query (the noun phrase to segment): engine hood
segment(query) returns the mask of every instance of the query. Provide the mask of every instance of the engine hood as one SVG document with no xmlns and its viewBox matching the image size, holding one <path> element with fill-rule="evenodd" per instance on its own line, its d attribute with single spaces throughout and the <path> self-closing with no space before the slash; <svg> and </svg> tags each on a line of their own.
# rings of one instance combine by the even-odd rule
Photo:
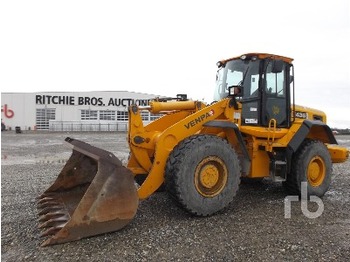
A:
<svg viewBox="0 0 350 262">
<path fill-rule="evenodd" d="M 304 106 L 299 105 L 295 105 L 295 110 L 294 114 L 297 119 L 298 119 L 319 120 L 325 123 L 326 123 L 326 113 L 320 110 Z M 292 109 L 293 111 L 293 108 Z"/>
</svg>

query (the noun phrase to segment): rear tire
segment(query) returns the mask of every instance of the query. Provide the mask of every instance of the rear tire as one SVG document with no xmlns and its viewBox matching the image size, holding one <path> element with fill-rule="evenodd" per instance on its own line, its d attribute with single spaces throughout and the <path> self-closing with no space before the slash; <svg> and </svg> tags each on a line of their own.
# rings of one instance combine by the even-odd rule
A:
<svg viewBox="0 0 350 262">
<path fill-rule="evenodd" d="M 301 182 L 307 182 L 307 196 L 314 195 L 321 197 L 325 194 L 329 187 L 331 182 L 332 164 L 331 157 L 326 146 L 322 142 L 308 139 L 303 142 L 303 143 L 295 154 L 292 161 L 292 168 L 291 173 L 287 175 L 287 180 L 284 184 L 289 194 L 294 194 L 301 195 Z"/>
<path fill-rule="evenodd" d="M 183 208 L 192 214 L 199 216 L 209 216 L 228 206 L 238 191 L 240 180 L 240 167 L 237 155 L 231 145 L 224 139 L 211 135 L 196 135 L 185 139 L 176 146 L 170 155 L 166 165 L 165 178 L 165 182 L 167 190 Z"/>
</svg>

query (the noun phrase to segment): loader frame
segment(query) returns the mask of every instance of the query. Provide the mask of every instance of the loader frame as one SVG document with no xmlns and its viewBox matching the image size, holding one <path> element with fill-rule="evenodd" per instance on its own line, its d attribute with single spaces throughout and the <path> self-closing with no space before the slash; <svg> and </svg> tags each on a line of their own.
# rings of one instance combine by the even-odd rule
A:
<svg viewBox="0 0 350 262">
<path fill-rule="evenodd" d="M 118 230 L 127 225 L 135 215 L 140 199 L 146 199 L 164 184 L 170 195 L 188 212 L 197 216 L 208 216 L 220 211 L 232 202 L 239 188 L 241 178 L 258 179 L 268 177 L 274 181 L 281 182 L 291 194 L 301 194 L 301 183 L 306 181 L 308 185 L 308 196 L 315 195 L 322 197 L 330 186 L 332 168 L 332 164 L 347 161 L 350 152 L 345 148 L 339 146 L 331 130 L 326 123 L 326 115 L 322 111 L 294 105 L 294 71 L 291 58 L 267 54 L 251 53 L 218 62 L 216 101 L 209 105 L 199 101 L 187 100 L 187 96 L 182 94 L 173 99 L 164 98 L 152 100 L 148 106 L 129 106 L 129 128 L 127 137 L 130 150 L 130 157 L 126 168 L 119 159 L 110 152 L 95 147 L 79 140 L 69 138 L 65 139 L 73 148 L 73 153 L 53 184 L 39 198 L 38 205 L 40 226 L 44 231 L 42 235 L 49 237 L 42 245 L 49 245 L 71 241 L 90 236 Z M 163 116 L 144 126 L 141 114 L 143 110 Z M 145 181 L 137 179 L 145 176 Z M 135 181 L 140 184 L 137 188 Z"/>
</svg>

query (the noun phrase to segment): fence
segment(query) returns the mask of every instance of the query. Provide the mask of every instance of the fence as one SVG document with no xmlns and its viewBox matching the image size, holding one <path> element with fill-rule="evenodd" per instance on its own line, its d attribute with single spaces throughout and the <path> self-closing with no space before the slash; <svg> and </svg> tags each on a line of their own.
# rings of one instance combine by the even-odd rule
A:
<svg viewBox="0 0 350 262">
<path fill-rule="evenodd" d="M 124 122 L 104 123 L 93 123 L 71 122 L 64 122 L 66 121 L 52 122 L 50 121 L 49 127 L 49 131 L 69 131 L 67 132 L 76 131 L 80 132 L 89 131 L 87 132 L 102 131 L 110 132 L 115 131 L 124 131 L 124 132 L 128 130 L 128 122 Z"/>
</svg>

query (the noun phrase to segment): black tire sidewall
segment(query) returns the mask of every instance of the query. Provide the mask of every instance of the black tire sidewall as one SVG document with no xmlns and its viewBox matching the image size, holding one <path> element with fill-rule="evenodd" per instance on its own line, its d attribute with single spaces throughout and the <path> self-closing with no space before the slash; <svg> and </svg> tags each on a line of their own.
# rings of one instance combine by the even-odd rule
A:
<svg viewBox="0 0 350 262">
<path fill-rule="evenodd" d="M 332 165 L 331 159 L 328 151 L 326 147 L 323 143 L 314 141 L 307 145 L 304 150 L 299 157 L 299 161 L 296 164 L 296 175 L 299 192 L 301 192 L 301 182 L 307 182 L 307 192 L 308 196 L 313 195 L 317 196 L 322 197 L 328 189 L 330 185 L 331 181 Z M 315 187 L 311 185 L 308 181 L 307 176 L 308 169 L 311 159 L 316 156 L 321 157 L 325 164 L 326 172 L 325 177 L 321 185 Z"/>
<path fill-rule="evenodd" d="M 181 151 L 181 158 L 176 168 L 177 172 L 169 175 L 177 175 L 176 180 L 177 194 L 180 196 L 178 201 L 182 202 L 183 206 L 192 213 L 203 216 L 210 215 L 226 207 L 233 199 L 237 191 L 240 178 L 240 171 L 238 159 L 236 154 L 232 147 L 224 140 L 218 137 L 206 135 L 201 135 L 196 138 L 192 137 L 190 139 L 192 140 L 185 149 Z M 226 166 L 228 174 L 226 184 L 221 192 L 217 195 L 213 197 L 205 197 L 198 192 L 195 186 L 195 171 L 199 163 L 204 159 L 211 156 L 216 156 L 222 160 Z"/>
</svg>

